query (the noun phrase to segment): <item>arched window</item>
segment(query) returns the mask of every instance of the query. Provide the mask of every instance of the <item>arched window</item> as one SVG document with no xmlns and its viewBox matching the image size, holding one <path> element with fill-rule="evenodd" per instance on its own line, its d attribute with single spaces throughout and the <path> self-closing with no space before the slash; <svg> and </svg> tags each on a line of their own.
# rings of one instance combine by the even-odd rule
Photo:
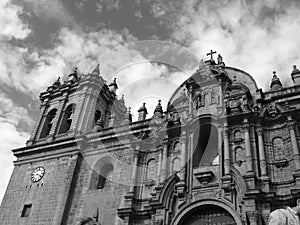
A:
<svg viewBox="0 0 300 225">
<path fill-rule="evenodd" d="M 242 132 L 240 130 L 236 130 L 234 133 L 234 139 L 239 140 L 237 139 L 242 139 Z"/>
<path fill-rule="evenodd" d="M 274 156 L 274 160 L 277 160 L 286 159 L 286 151 L 284 149 L 284 144 L 282 138 L 278 137 L 277 137 L 273 139 L 273 148 Z"/>
<path fill-rule="evenodd" d="M 205 124 L 200 126 L 200 129 L 196 130 L 194 134 L 194 145 L 195 147 L 193 155 L 193 166 L 194 168 L 201 167 L 211 166 L 218 155 L 218 131 L 216 127 L 214 125 L 210 124 Z"/>
<path fill-rule="evenodd" d="M 114 181 L 114 166 L 113 159 L 110 157 L 103 157 L 96 162 L 93 168 L 90 181 L 89 189 L 101 189 L 111 187 Z"/>
<path fill-rule="evenodd" d="M 98 178 L 97 189 L 103 189 L 105 186 L 106 188 L 111 187 L 111 186 L 113 182 L 113 172 L 114 168 L 112 164 L 107 164 L 103 166 L 101 170 Z"/>
<path fill-rule="evenodd" d="M 177 141 L 174 145 L 174 152 L 180 152 L 181 150 L 181 144 L 178 142 Z"/>
<path fill-rule="evenodd" d="M 70 130 L 70 129 L 72 122 L 72 116 L 75 110 L 75 104 L 70 104 L 66 109 L 64 113 L 63 118 L 61 124 L 60 131 L 59 129 L 59 134 L 65 133 Z"/>
<path fill-rule="evenodd" d="M 173 158 L 172 165 L 172 170 L 173 172 L 177 172 L 180 171 L 181 163 L 180 159 L 179 158 L 175 158 L 174 160 Z"/>
<path fill-rule="evenodd" d="M 155 160 L 156 159 L 150 159 L 147 164 L 147 167 L 146 180 L 156 180 L 157 170 L 157 166 Z"/>
<path fill-rule="evenodd" d="M 44 123 L 40 136 L 40 138 L 44 138 L 48 135 L 49 135 L 50 132 L 53 124 L 52 122 L 56 114 L 57 110 L 58 109 L 52 109 L 47 115 L 45 119 Z"/>
<path fill-rule="evenodd" d="M 98 121 L 101 117 L 101 111 L 100 110 L 96 110 L 95 112 L 93 124 L 93 127 L 96 126 Z"/>
</svg>

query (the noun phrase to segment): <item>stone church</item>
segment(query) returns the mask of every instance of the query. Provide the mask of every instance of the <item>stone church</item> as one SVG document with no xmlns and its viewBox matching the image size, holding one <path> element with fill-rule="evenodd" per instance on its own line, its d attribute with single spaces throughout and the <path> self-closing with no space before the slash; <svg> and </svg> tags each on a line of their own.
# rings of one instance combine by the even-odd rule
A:
<svg viewBox="0 0 300 225">
<path fill-rule="evenodd" d="M 40 94 L 40 112 L 30 138 L 25 147 L 12 150 L 16 158 L 13 172 L 0 208 L 0 225 L 64 225 L 79 224 L 85 220 L 90 224 L 113 225 L 243 225 L 266 225 L 270 211 L 289 205 L 293 200 L 300 197 L 300 160 L 299 155 L 300 133 L 300 72 L 295 65 L 290 76 L 294 83 L 291 87 L 284 87 L 275 72 L 270 81 L 270 90 L 264 91 L 258 88 L 254 79 L 247 72 L 225 65 L 220 54 L 216 63 L 211 55 L 209 60 L 200 62 L 199 67 L 173 94 L 165 110 L 159 101 L 152 115 L 145 117 L 148 113 L 145 103 L 138 111 L 138 120 L 133 122 L 130 109 L 125 106 L 123 97 L 119 98 L 116 93 L 118 87 L 116 79 L 108 85 L 102 77 L 98 66 L 90 73 L 81 76 L 75 69 L 64 82 L 59 79 L 44 92 Z"/>
</svg>

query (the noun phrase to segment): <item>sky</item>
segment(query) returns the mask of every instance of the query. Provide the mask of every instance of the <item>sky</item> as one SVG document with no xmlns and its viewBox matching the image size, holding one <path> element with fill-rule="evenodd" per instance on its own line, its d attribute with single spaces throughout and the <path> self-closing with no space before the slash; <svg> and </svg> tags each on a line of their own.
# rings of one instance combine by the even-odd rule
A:
<svg viewBox="0 0 300 225">
<path fill-rule="evenodd" d="M 300 65 L 300 55 L 297 51 L 300 47 L 300 0 L 191 0 L 187 1 L 177 0 L 168 1 L 156 0 L 41 0 L 0 0 L 0 157 L 0 202 L 3 196 L 13 168 L 13 160 L 12 149 L 24 146 L 30 135 L 39 112 L 39 93 L 46 90 L 60 76 L 63 80 L 77 66 L 80 74 L 91 72 L 96 65 L 100 63 L 101 75 L 109 84 L 116 76 L 119 87 L 118 98 L 124 93 L 126 106 L 131 106 L 133 115 L 136 120 L 137 114 L 136 110 L 145 102 L 149 113 L 148 118 L 152 116 L 157 100 L 162 98 L 163 108 L 174 90 L 195 71 L 200 59 L 207 59 L 206 54 L 212 49 L 221 54 L 226 64 L 246 71 L 252 75 L 261 89 L 268 91 L 273 71 L 276 71 L 284 86 L 293 85 L 290 75 L 293 65 Z"/>
</svg>

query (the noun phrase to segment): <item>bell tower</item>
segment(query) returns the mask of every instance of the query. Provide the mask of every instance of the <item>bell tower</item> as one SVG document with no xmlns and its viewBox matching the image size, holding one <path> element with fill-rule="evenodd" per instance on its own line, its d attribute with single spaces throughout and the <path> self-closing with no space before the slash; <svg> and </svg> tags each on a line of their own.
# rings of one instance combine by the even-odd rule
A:
<svg viewBox="0 0 300 225">
<path fill-rule="evenodd" d="M 84 160 L 80 150 L 81 143 L 85 140 L 85 135 L 92 132 L 99 131 L 106 128 L 111 124 L 118 124 L 124 117 L 127 110 L 124 104 L 123 98 L 117 99 L 116 91 L 118 87 L 115 78 L 109 86 L 100 75 L 100 69 L 98 64 L 95 69 L 90 73 L 81 76 L 76 68 L 63 83 L 59 77 L 45 92 L 40 93 L 41 106 L 39 115 L 32 133 L 26 147 L 12 150 L 17 159 L 14 163 L 14 169 L 2 202 L 0 208 L 0 218 L 1 224 L 45 224 L 49 225 L 58 224 L 66 224 L 67 214 L 69 213 L 70 203 L 73 199 L 74 190 L 78 181 L 78 173 L 83 170 L 85 174 L 89 167 Z"/>
<path fill-rule="evenodd" d="M 107 85 L 103 78 L 100 75 L 99 63 L 92 72 L 86 75 L 79 76 L 77 68 L 69 75 L 67 80 L 62 84 L 59 77 L 53 85 L 47 88 L 47 91 L 41 93 L 40 96 L 41 103 L 40 110 L 40 114 L 37 120 L 33 131 L 26 145 L 31 145 L 35 143 L 50 142 L 58 138 L 66 136 L 73 136 L 88 133 L 96 129 L 101 129 L 108 126 L 110 119 L 113 119 L 120 122 L 126 111 L 123 99 L 119 100 L 116 97 L 116 91 L 118 87 L 115 78 L 110 85 Z"/>
</svg>

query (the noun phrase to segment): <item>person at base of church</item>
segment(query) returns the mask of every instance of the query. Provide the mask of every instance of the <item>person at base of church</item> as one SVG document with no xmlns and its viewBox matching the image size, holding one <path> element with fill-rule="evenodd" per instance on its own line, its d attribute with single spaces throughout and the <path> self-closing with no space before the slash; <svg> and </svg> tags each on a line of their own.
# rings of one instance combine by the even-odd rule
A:
<svg viewBox="0 0 300 225">
<path fill-rule="evenodd" d="M 270 213 L 269 220 L 269 225 L 300 225 L 299 219 L 300 211 L 300 199 L 296 199 L 293 205 L 290 206 L 292 207 L 288 207 L 285 209 L 278 209 Z"/>
</svg>

